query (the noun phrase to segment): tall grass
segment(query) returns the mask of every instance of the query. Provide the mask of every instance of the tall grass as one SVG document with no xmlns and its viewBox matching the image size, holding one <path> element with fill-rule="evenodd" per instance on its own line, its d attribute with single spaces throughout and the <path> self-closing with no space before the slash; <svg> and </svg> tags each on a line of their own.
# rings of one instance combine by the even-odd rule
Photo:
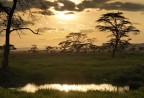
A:
<svg viewBox="0 0 144 98">
<path fill-rule="evenodd" d="M 144 62 L 144 54 L 138 55 L 132 54 L 134 55 L 128 55 L 124 56 L 122 55 L 118 55 L 114 58 L 111 58 L 110 55 L 104 53 L 86 54 L 83 53 L 79 54 L 75 54 L 61 53 L 57 54 L 37 53 L 21 53 L 17 52 L 19 53 L 11 53 L 10 58 L 10 70 L 9 74 L 0 75 L 1 83 L 7 86 L 19 86 L 24 85 L 28 83 L 44 84 L 45 83 L 64 83 L 71 84 L 76 83 L 74 84 L 83 83 L 110 83 L 118 85 L 129 85 L 130 83 L 137 82 L 137 84 L 141 84 L 143 83 L 139 83 L 144 81 L 144 66 L 143 68 Z M 0 59 L 2 56 L 2 54 L 0 54 Z"/>
<path fill-rule="evenodd" d="M 0 98 L 143 98 L 144 94 L 144 89 L 142 89 L 135 91 L 129 91 L 121 93 L 115 92 L 106 92 L 90 91 L 85 93 L 83 92 L 65 92 L 50 90 L 42 90 L 35 93 L 31 93 L 19 92 L 15 90 L 10 90 L 2 89 L 1 87 L 0 92 Z"/>
</svg>

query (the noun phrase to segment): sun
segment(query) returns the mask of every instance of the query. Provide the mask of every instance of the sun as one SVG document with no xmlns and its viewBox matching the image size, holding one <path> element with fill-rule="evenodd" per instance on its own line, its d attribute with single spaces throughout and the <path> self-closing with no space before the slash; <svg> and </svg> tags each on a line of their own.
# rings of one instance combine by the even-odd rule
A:
<svg viewBox="0 0 144 98">
<path fill-rule="evenodd" d="M 76 18 L 76 15 L 71 13 L 62 12 L 58 12 L 56 15 L 57 18 L 64 20 L 72 20 Z"/>
<path fill-rule="evenodd" d="M 77 4 L 78 4 L 83 1 L 85 0 L 69 0 L 71 1 Z"/>
<path fill-rule="evenodd" d="M 83 1 L 85 0 L 68 0 L 77 4 L 82 2 Z M 54 2 L 59 0 L 46 0 L 49 1 Z"/>
</svg>

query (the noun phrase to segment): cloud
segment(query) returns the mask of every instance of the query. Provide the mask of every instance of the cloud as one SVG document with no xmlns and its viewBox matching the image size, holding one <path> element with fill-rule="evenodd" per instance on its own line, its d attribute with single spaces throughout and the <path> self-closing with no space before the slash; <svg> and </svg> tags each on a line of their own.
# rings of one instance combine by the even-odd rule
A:
<svg viewBox="0 0 144 98">
<path fill-rule="evenodd" d="M 56 31 L 56 30 L 60 31 L 64 31 L 64 29 L 60 28 L 62 29 L 57 28 L 47 27 L 41 27 L 43 28 L 39 28 L 39 32 L 52 31 Z"/>
<path fill-rule="evenodd" d="M 108 10 L 115 10 L 130 11 L 144 11 L 144 5 L 142 4 L 135 3 L 129 2 L 124 2 L 126 3 L 120 2 L 111 2 L 111 3 L 109 2 L 114 0 L 91 0 L 87 1 L 89 0 L 84 0 L 83 2 L 78 5 L 77 6 L 79 10 L 80 11 L 81 11 L 88 8 L 96 8 Z"/>
<path fill-rule="evenodd" d="M 45 15 L 52 16 L 50 15 L 55 15 L 52 11 L 48 10 L 44 10 L 40 11 L 36 11 L 32 12 L 35 13 Z"/>
<path fill-rule="evenodd" d="M 91 33 L 95 31 L 95 29 L 83 29 L 81 30 L 80 31 L 80 32 L 87 33 Z"/>
<path fill-rule="evenodd" d="M 81 3 L 77 4 L 69 0 L 57 0 L 53 1 L 43 0 L 33 0 L 33 1 L 25 3 L 26 5 L 27 6 L 22 6 L 22 8 L 18 7 L 20 11 L 21 10 L 27 10 L 29 8 L 37 8 L 45 10 L 46 10 L 48 11 L 40 12 L 39 13 L 47 15 L 53 15 L 55 14 L 50 11 L 50 8 L 52 8 L 58 11 L 79 11 L 79 12 L 89 8 L 96 9 L 94 8 L 109 10 L 113 10 L 130 11 L 144 11 L 144 4 L 141 4 L 135 3 L 128 1 L 130 2 L 123 2 L 112 0 L 83 0 Z M 7 1 L 7 5 L 11 5 L 12 3 L 12 1 Z M 26 0 L 21 0 L 24 1 Z"/>
<path fill-rule="evenodd" d="M 34 22 L 30 21 L 24 21 L 24 25 L 30 25 L 28 24 L 35 25 Z"/>
<path fill-rule="evenodd" d="M 55 10 L 62 11 L 66 10 L 71 11 L 76 11 L 76 4 L 74 2 L 67 0 L 58 0 L 57 3 L 58 5 L 58 3 L 62 3 L 63 5 L 64 6 L 57 5 L 59 6 L 55 6 Z M 56 3 L 56 2 L 55 1 L 55 3 Z"/>
<path fill-rule="evenodd" d="M 121 3 L 123 2 L 113 2 L 115 3 L 104 4 L 101 8 L 101 9 L 112 10 L 116 10 L 129 11 L 144 11 L 144 5 L 140 4 L 133 3 L 129 2 Z"/>
<path fill-rule="evenodd" d="M 59 3 L 45 0 L 33 0 L 26 2 L 28 0 L 20 0 L 20 2 L 18 2 L 17 7 L 17 11 L 23 11 L 33 8 L 38 8 L 43 10 L 47 10 L 52 7 L 56 7 L 59 5 L 57 4 Z M 4 1 L 6 2 L 2 3 L 4 6 L 11 7 L 11 6 L 13 3 L 13 1 Z"/>
<path fill-rule="evenodd" d="M 41 27 L 43 28 L 39 28 L 39 32 L 44 32 L 48 30 L 58 30 L 56 28 L 46 27 Z"/>
<path fill-rule="evenodd" d="M 77 6 L 79 10 L 79 11 L 83 11 L 84 9 L 91 8 L 101 8 L 99 7 L 109 1 L 112 1 L 110 0 L 84 0 L 83 2 L 77 5 Z"/>
<path fill-rule="evenodd" d="M 63 13 L 67 15 L 70 14 L 76 14 L 73 12 L 66 12 L 68 13 Z"/>
<path fill-rule="evenodd" d="M 60 38 L 50 39 L 42 38 L 37 40 L 46 41 L 62 41 L 66 39 L 67 38 Z"/>
</svg>

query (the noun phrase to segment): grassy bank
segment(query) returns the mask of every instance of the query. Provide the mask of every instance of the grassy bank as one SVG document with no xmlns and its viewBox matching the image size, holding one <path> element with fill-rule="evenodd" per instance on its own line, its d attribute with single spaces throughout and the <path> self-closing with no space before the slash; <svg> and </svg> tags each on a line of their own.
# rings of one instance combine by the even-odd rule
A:
<svg viewBox="0 0 144 98">
<path fill-rule="evenodd" d="M 9 87 L 25 85 L 25 84 L 30 83 L 42 84 L 47 83 L 64 83 L 71 84 L 76 83 L 74 84 L 83 83 L 110 83 L 118 85 L 131 85 L 131 84 L 137 87 L 138 86 L 143 84 L 144 80 L 144 62 L 143 57 L 144 59 L 144 54 L 139 55 L 134 54 L 130 55 L 130 54 L 125 56 L 121 55 L 117 55 L 115 58 L 111 58 L 110 55 L 104 53 L 88 54 L 57 54 L 37 53 L 11 53 L 10 58 L 10 71 L 7 73 L 1 72 L 0 77 L 0 84 L 3 86 L 9 86 Z M 2 54 L 0 54 L 0 58 L 2 58 Z"/>
<path fill-rule="evenodd" d="M 14 90 L 10 90 L 2 89 L 1 87 L 0 92 L 0 97 L 3 98 L 143 98 L 144 94 L 144 89 L 140 89 L 136 91 L 130 91 L 121 93 L 115 92 L 106 92 L 90 91 L 86 93 L 80 92 L 64 92 L 49 90 L 42 91 L 42 90 L 35 93 L 34 94 L 32 93 L 19 92 Z"/>
</svg>

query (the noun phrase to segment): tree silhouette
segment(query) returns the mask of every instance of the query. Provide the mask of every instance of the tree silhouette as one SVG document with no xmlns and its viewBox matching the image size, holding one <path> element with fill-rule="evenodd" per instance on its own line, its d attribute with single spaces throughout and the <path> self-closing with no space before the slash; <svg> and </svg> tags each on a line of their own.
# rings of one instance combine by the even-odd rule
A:
<svg viewBox="0 0 144 98">
<path fill-rule="evenodd" d="M 38 48 L 37 49 L 37 45 L 32 45 L 31 49 L 29 50 L 32 51 L 33 53 L 37 52 Z"/>
<path fill-rule="evenodd" d="M 70 43 L 70 48 L 77 52 L 80 52 L 80 49 L 83 47 L 85 40 L 86 42 L 87 34 L 83 33 L 79 32 L 81 33 L 69 33 L 66 37 L 67 41 L 71 42 Z"/>
<path fill-rule="evenodd" d="M 66 52 L 70 47 L 71 41 L 67 40 L 65 41 L 63 41 L 59 43 L 60 46 L 62 50 L 62 52 Z"/>
<path fill-rule="evenodd" d="M 103 43 L 101 47 L 102 47 L 109 52 L 113 49 L 113 44 L 108 42 L 107 43 Z"/>
<path fill-rule="evenodd" d="M 131 44 L 128 42 L 132 39 L 127 39 L 129 40 L 121 40 L 119 44 L 119 50 L 120 52 L 124 52 Z"/>
<path fill-rule="evenodd" d="M 138 49 L 140 52 L 144 52 L 144 47 L 143 46 L 139 46 L 141 47 L 138 47 Z"/>
<path fill-rule="evenodd" d="M 16 50 L 17 49 L 14 45 L 10 44 L 9 45 L 9 49 L 12 50 Z M 3 51 L 5 46 L 5 45 L 1 46 L 3 47 Z"/>
<path fill-rule="evenodd" d="M 94 45 L 94 44 L 96 40 L 96 38 L 88 38 L 87 40 L 87 34 L 79 32 L 77 33 L 70 33 L 66 36 L 66 40 L 59 43 L 60 47 L 62 50 L 62 52 L 66 52 L 67 50 L 75 52 L 81 52 L 79 51 L 88 52 L 95 52 L 96 51 L 96 47 L 98 46 Z"/>
<path fill-rule="evenodd" d="M 3 27 L 4 29 L 0 31 L 0 33 L 4 31 L 5 31 L 6 35 L 5 33 L 5 44 L 3 58 L 2 64 L 2 68 L 3 70 L 7 70 L 8 68 L 9 57 L 10 51 L 10 35 L 13 31 L 17 31 L 18 32 L 25 29 L 28 30 L 30 30 L 32 33 L 37 34 L 39 33 L 37 32 L 35 32 L 29 28 L 26 28 L 22 27 L 24 21 L 23 20 L 21 17 L 16 11 L 19 7 L 22 7 L 23 10 L 24 8 L 29 10 L 31 16 L 33 16 L 31 11 L 29 9 L 30 5 L 29 7 L 29 3 L 33 3 L 31 2 L 35 0 L 13 0 L 9 1 L 12 2 L 12 6 L 8 6 L 3 4 L 1 0 L 0 5 L 0 22 L 5 25 Z M 5 2 L 9 2 L 7 1 L 2 1 Z M 41 0 L 39 1 L 43 2 Z"/>
<path fill-rule="evenodd" d="M 47 53 L 52 53 L 53 47 L 51 46 L 47 46 L 46 49 Z"/>
<path fill-rule="evenodd" d="M 92 39 L 87 39 L 87 42 L 92 45 L 95 43 L 96 39 L 97 38 L 90 38 Z"/>
<path fill-rule="evenodd" d="M 128 19 L 124 17 L 122 12 L 119 12 L 115 13 L 107 13 L 102 15 L 102 16 L 96 21 L 100 24 L 96 26 L 100 31 L 105 31 L 113 33 L 107 37 L 112 37 L 110 41 L 111 44 L 112 42 L 113 48 L 112 46 L 113 50 L 112 53 L 112 57 L 114 56 L 117 50 L 118 46 L 121 41 L 126 39 L 126 38 L 130 39 L 129 38 L 128 34 L 131 33 L 138 34 L 140 31 L 133 26 L 132 25 L 132 24 Z"/>
<path fill-rule="evenodd" d="M 84 44 L 83 45 L 83 50 L 86 52 L 95 52 L 96 48 L 96 44 L 95 46 L 94 44 L 96 40 L 96 38 L 88 38 Z"/>
</svg>

